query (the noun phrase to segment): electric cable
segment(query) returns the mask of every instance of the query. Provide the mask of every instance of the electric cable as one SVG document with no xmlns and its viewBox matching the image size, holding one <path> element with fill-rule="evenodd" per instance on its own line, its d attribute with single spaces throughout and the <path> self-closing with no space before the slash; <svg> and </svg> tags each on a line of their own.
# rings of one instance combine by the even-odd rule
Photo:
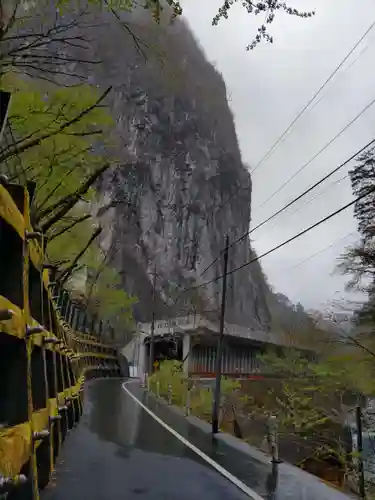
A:
<svg viewBox="0 0 375 500">
<path fill-rule="evenodd" d="M 354 236 L 355 234 L 353 231 L 345 236 L 335 241 L 329 245 L 316 252 L 305 259 L 292 266 L 287 269 L 291 270 L 296 268 L 304 264 L 309 261 L 328 250 L 334 247 L 338 244 L 351 236 Z"/>
<path fill-rule="evenodd" d="M 302 236 L 324 223 L 345 210 L 352 206 L 359 201 L 375 191 L 375 186 L 342 207 L 315 223 L 309 226 L 295 235 L 269 250 L 258 256 L 248 261 L 227 273 L 227 276 L 235 273 L 253 263 L 281 248 Z M 206 282 L 196 286 L 185 289 L 184 292 L 189 290 L 196 289 L 206 286 L 211 283 L 215 282 L 223 278 L 223 274 Z"/>
<path fill-rule="evenodd" d="M 300 200 L 309 193 L 349 163 L 359 155 L 369 148 L 373 145 L 375 145 L 375 138 L 369 142 L 357 151 L 346 160 L 323 177 L 289 202 L 270 216 L 229 244 L 229 248 L 233 246 L 241 241 L 249 235 L 256 230 L 260 228 L 283 212 Z M 215 258 L 213 262 L 202 271 L 198 277 L 202 276 L 206 271 L 220 259 L 225 249 L 222 249 L 218 257 Z"/>
<path fill-rule="evenodd" d="M 333 78 L 360 44 L 375 26 L 375 21 L 373 21 L 364 33 L 353 46 L 343 59 L 325 81 L 314 94 L 313 96 L 302 109 L 297 116 L 284 131 L 267 151 L 256 165 L 251 171 L 250 173 L 254 173 L 273 153 L 285 137 L 295 124 L 302 116 L 316 99 L 327 85 Z M 241 185 L 218 208 L 212 215 L 216 212 L 220 210 L 236 196 L 241 189 Z M 251 182 L 247 189 L 251 187 Z"/>
<path fill-rule="evenodd" d="M 305 163 L 290 177 L 278 188 L 260 205 L 256 208 L 260 209 L 267 203 L 286 186 L 298 175 L 307 167 L 327 149 L 344 133 L 375 103 L 375 97 L 352 119 L 348 123 L 329 141 L 309 160 Z"/>
</svg>

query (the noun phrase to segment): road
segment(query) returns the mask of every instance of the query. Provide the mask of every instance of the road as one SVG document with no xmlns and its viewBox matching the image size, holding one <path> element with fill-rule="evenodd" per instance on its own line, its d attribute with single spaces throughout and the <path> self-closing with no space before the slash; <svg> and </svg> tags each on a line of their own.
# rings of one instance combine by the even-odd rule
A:
<svg viewBox="0 0 375 500">
<path fill-rule="evenodd" d="M 82 500 L 86 498 L 93 500 L 195 500 L 200 497 L 209 500 L 243 500 L 248 498 L 271 500 L 348 500 L 346 496 L 329 488 L 314 477 L 285 464 L 273 469 L 267 461 L 250 456 L 223 439 L 213 441 L 206 429 L 189 422 L 179 414 L 170 410 L 166 405 L 157 403 L 152 395 L 148 397 L 139 387 L 139 383 L 128 383 L 122 389 L 122 381 L 114 379 L 104 379 L 87 383 L 84 414 L 79 425 L 71 431 L 60 455 L 54 484 L 43 493 L 42 500 Z M 247 495 L 206 461 L 213 460 L 221 467 L 237 478 L 240 485 L 253 491 L 253 496 Z M 184 438 L 203 452 L 199 455 L 183 442 Z M 169 429 L 165 429 L 147 410 L 162 420 Z M 137 398 L 147 409 L 143 408 L 133 397 Z M 170 432 L 178 433 L 178 438 Z"/>
<path fill-rule="evenodd" d="M 43 500 L 125 500 L 196 500 L 201 497 L 207 500 L 243 500 L 248 498 L 226 479 L 205 463 L 194 453 L 166 430 L 150 416 L 131 398 L 123 391 L 119 380 L 104 379 L 90 383 L 86 396 L 84 414 L 80 424 L 70 432 L 59 459 L 54 486 L 49 487 L 42 495 Z"/>
</svg>

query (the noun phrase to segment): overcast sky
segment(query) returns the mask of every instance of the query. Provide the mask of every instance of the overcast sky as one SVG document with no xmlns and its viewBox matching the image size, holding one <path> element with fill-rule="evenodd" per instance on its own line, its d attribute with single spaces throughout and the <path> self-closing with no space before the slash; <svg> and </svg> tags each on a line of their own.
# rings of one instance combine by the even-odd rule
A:
<svg viewBox="0 0 375 500">
<path fill-rule="evenodd" d="M 195 35 L 204 49 L 208 58 L 222 74 L 225 80 L 244 162 L 254 168 L 262 157 L 375 19 L 375 0 L 289 0 L 292 7 L 317 10 L 313 19 L 301 19 L 280 13 L 270 27 L 270 32 L 274 37 L 274 45 L 262 44 L 249 53 L 245 50 L 265 16 L 251 17 L 239 4 L 234 6 L 228 20 L 223 20 L 218 27 L 211 27 L 211 21 L 221 0 L 183 0 L 184 13 Z M 270 158 L 253 173 L 252 218 L 253 227 L 266 218 L 362 147 L 375 136 L 375 104 L 323 153 L 262 207 L 261 206 L 283 183 L 309 160 L 375 97 L 375 27 L 336 76 L 321 94 L 322 99 L 303 116 Z M 358 238 L 352 208 L 260 261 L 272 285 L 295 301 L 300 300 L 305 307 L 323 308 L 334 300 L 345 298 L 344 286 L 347 278 L 332 274 L 337 258 L 346 246 Z M 349 170 L 343 169 L 319 188 L 271 222 L 252 234 L 253 244 L 259 255 L 268 250 L 352 200 L 350 184 L 347 177 L 341 180 Z"/>
</svg>

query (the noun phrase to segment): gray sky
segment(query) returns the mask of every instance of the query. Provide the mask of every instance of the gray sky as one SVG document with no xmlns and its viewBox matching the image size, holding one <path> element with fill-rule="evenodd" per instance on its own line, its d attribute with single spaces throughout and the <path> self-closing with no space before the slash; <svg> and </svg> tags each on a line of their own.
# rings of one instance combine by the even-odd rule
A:
<svg viewBox="0 0 375 500">
<path fill-rule="evenodd" d="M 221 0 L 183 0 L 184 13 L 195 35 L 204 49 L 208 58 L 222 74 L 225 80 L 244 162 L 253 168 L 375 19 L 375 0 L 290 0 L 290 6 L 308 10 L 316 9 L 316 16 L 311 19 L 300 19 L 280 13 L 270 27 L 270 32 L 274 37 L 274 45 L 263 43 L 250 53 L 244 49 L 251 41 L 264 16 L 252 17 L 239 4 L 234 6 L 232 14 L 217 27 L 211 27 L 211 21 Z M 375 104 L 334 143 L 291 182 L 261 208 L 262 203 L 330 140 L 375 97 L 375 27 L 336 76 L 321 94 L 322 100 L 302 117 L 271 157 L 253 173 L 252 223 L 253 227 L 266 218 L 362 147 L 375 136 Z M 300 300 L 305 307 L 324 308 L 330 301 L 350 296 L 344 293 L 345 277 L 332 276 L 335 260 L 346 246 L 357 239 L 356 225 L 351 208 L 330 221 L 262 260 L 262 265 L 271 282 L 277 290 L 287 294 L 293 302 Z M 349 170 L 343 169 L 333 177 L 283 214 L 252 234 L 253 244 L 259 255 L 352 200 L 352 195 L 348 178 L 341 180 Z M 336 242 L 334 246 L 310 259 L 313 254 Z"/>
</svg>

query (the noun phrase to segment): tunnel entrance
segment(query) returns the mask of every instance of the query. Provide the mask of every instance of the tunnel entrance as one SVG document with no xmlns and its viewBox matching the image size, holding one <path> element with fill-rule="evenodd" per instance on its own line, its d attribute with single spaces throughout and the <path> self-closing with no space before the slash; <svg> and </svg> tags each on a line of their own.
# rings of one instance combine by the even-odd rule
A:
<svg viewBox="0 0 375 500">
<path fill-rule="evenodd" d="M 167 360 L 172 360 L 183 361 L 183 346 L 182 337 L 178 337 L 170 335 L 166 336 L 155 336 L 155 348 L 154 357 L 155 361 L 161 362 Z M 151 352 L 150 351 L 151 337 L 147 337 L 145 340 L 146 354 L 148 360 Z"/>
</svg>

